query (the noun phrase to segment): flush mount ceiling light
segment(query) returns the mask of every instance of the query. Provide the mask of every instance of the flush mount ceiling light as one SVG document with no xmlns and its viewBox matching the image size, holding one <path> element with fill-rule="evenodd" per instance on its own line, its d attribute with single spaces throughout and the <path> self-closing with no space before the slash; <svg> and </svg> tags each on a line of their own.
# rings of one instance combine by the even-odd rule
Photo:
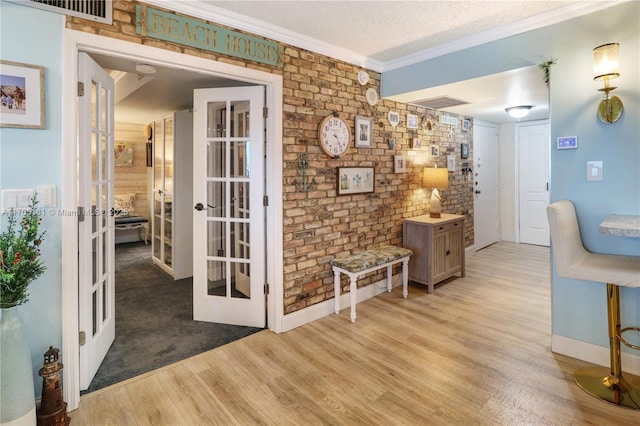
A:
<svg viewBox="0 0 640 426">
<path fill-rule="evenodd" d="M 520 105 L 522 106 L 517 106 L 506 108 L 505 111 L 512 117 L 518 119 L 525 117 L 529 112 L 532 107 L 533 106 L 527 105 Z"/>
<path fill-rule="evenodd" d="M 156 67 L 152 65 L 148 64 L 136 64 L 136 71 L 141 74 L 155 74 L 156 72 Z"/>
</svg>

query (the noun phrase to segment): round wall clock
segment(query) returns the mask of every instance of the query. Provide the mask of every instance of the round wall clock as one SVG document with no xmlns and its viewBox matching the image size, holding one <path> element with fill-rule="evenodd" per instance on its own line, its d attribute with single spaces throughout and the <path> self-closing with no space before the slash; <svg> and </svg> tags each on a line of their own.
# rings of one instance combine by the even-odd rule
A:
<svg viewBox="0 0 640 426">
<path fill-rule="evenodd" d="M 335 158 L 339 157 L 347 151 L 351 142 L 351 131 L 346 121 L 334 114 L 323 119 L 318 129 L 318 142 L 321 149 L 328 155 Z"/>
</svg>

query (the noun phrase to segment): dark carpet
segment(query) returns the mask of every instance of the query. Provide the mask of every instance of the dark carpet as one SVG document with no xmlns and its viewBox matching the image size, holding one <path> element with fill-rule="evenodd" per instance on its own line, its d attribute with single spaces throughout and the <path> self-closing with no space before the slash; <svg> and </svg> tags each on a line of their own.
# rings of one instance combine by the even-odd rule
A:
<svg viewBox="0 0 640 426">
<path fill-rule="evenodd" d="M 152 263 L 150 246 L 140 242 L 116 244 L 116 259 L 115 292 L 116 338 L 103 362 L 85 394 L 141 374 L 193 356 L 250 335 L 263 329 L 257 328 L 193 321 L 192 292 L 192 277 L 176 281 Z"/>
</svg>

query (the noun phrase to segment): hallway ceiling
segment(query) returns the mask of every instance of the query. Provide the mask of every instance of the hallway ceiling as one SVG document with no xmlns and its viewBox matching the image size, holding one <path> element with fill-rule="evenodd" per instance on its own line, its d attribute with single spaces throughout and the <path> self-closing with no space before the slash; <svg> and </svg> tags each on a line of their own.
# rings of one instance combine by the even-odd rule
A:
<svg viewBox="0 0 640 426">
<path fill-rule="evenodd" d="M 613 1 L 552 1 L 540 0 L 518 1 L 444 1 L 436 0 L 403 1 L 397 0 L 375 1 L 232 1 L 199 0 L 185 1 L 147 0 L 149 4 L 170 8 L 182 13 L 275 39 L 337 58 L 377 71 L 392 69 L 574 17 L 613 5 Z M 393 99 L 409 103 L 424 99 L 446 96 L 465 100 L 468 104 L 442 109 L 453 113 L 498 123 L 517 121 L 505 114 L 504 107 L 528 103 L 534 107 L 526 120 L 548 118 L 548 91 L 537 67 L 533 67 L 423 90 L 417 97 L 397 96 Z M 192 88 L 235 85 L 233 81 L 213 78 L 182 70 L 158 69 L 156 75 L 147 82 L 140 81 L 140 89 L 132 92 L 117 104 L 115 120 L 130 122 L 148 122 L 172 111 L 187 108 L 191 105 Z M 91 55 L 105 69 L 126 71 L 136 75 L 135 64 L 97 55 Z"/>
</svg>

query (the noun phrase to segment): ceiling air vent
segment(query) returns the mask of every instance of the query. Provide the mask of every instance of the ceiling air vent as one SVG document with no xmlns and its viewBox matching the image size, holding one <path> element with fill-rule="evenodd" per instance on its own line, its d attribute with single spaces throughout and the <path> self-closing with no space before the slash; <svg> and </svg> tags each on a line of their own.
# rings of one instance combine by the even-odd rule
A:
<svg viewBox="0 0 640 426">
<path fill-rule="evenodd" d="M 411 102 L 412 104 L 432 109 L 440 109 L 447 108 L 460 105 L 468 104 L 469 102 L 454 98 L 445 96 L 441 96 L 443 97 L 438 97 L 425 99 L 413 102 Z"/>
<path fill-rule="evenodd" d="M 107 24 L 112 24 L 112 0 L 6 0 L 8 1 L 22 5 L 33 7 L 57 13 L 81 18 Z"/>
</svg>

